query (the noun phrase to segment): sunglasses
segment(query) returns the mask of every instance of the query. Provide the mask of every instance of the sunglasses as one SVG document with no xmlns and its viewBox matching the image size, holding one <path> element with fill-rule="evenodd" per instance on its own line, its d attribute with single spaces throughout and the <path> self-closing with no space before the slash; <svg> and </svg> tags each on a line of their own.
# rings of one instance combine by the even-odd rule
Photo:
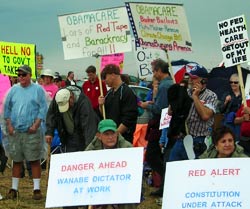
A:
<svg viewBox="0 0 250 209">
<path fill-rule="evenodd" d="M 236 81 L 231 81 L 228 83 L 233 84 L 238 84 L 240 82 Z"/>
<path fill-rule="evenodd" d="M 26 77 L 28 75 L 25 73 L 21 74 L 16 75 L 19 77 Z"/>
</svg>

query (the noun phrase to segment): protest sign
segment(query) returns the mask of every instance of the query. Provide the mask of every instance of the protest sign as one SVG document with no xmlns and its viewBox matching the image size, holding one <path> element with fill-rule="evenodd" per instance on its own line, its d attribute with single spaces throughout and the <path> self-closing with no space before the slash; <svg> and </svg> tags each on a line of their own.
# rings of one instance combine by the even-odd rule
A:
<svg viewBox="0 0 250 209">
<path fill-rule="evenodd" d="M 235 17 L 222 21 L 218 22 L 219 35 L 220 35 L 221 48 L 223 56 L 224 63 L 226 67 L 228 67 L 236 65 L 250 61 L 250 53 L 249 40 L 247 32 L 247 26 L 246 24 L 244 15 L 239 16 Z"/>
<path fill-rule="evenodd" d="M 160 128 L 159 128 L 160 130 L 164 128 L 168 128 L 169 127 L 172 116 L 168 115 L 168 108 L 164 108 L 163 110 L 162 108 L 160 123 Z"/>
<path fill-rule="evenodd" d="M 192 49 L 192 45 L 187 21 L 183 5 L 177 4 L 170 4 L 148 3 L 139 3 L 125 2 L 132 30 L 136 39 L 137 46 L 153 48 L 164 49 L 171 51 L 190 52 Z"/>
<path fill-rule="evenodd" d="M 116 53 L 118 54 L 106 55 L 101 56 L 101 71 L 106 65 L 110 64 L 114 64 L 118 66 L 119 66 L 121 75 L 123 71 L 124 59 L 124 53 Z"/>
<path fill-rule="evenodd" d="M 69 153 L 60 154 L 51 156 L 51 160 L 50 167 L 48 187 L 46 201 L 46 208 L 53 207 L 80 205 L 88 205 L 128 203 L 136 203 L 140 202 L 142 178 L 143 158 L 143 147 L 138 148 L 132 148 L 110 149 Z"/>
<path fill-rule="evenodd" d="M 166 209 L 201 208 L 239 208 L 246 209 L 250 208 L 249 190 L 250 184 L 249 178 L 250 172 L 250 166 L 249 168 L 250 158 L 218 158 L 216 159 L 193 160 L 170 162 L 167 163 L 163 198 L 163 204 L 162 208 Z"/>
<path fill-rule="evenodd" d="M 103 10 L 70 14 L 63 15 L 58 17 L 63 45 L 64 57 L 65 60 L 88 57 L 91 57 L 96 54 L 101 55 L 105 55 L 126 52 L 131 50 L 131 38 L 128 18 L 125 7 L 119 7 Z"/>
<path fill-rule="evenodd" d="M 35 45 L 31 44 L 20 43 L 4 42 L 0 42 L 0 69 L 1 73 L 6 75 L 13 76 L 17 76 L 16 73 L 17 68 L 22 65 L 27 65 L 31 67 L 32 71 L 32 78 L 36 79 L 36 69 L 35 60 L 36 56 L 35 49 Z"/>
<path fill-rule="evenodd" d="M 1 85 L 0 92 L 0 114 L 2 114 L 3 108 L 3 106 L 4 98 L 7 92 L 11 87 L 10 81 L 8 76 L 3 76 L 5 75 L 0 74 L 0 85 L 1 83 L 0 87 Z"/>
<path fill-rule="evenodd" d="M 150 48 L 140 47 L 135 47 L 135 54 L 134 52 L 137 67 L 138 71 L 139 78 L 142 79 L 146 78 L 146 80 L 151 81 L 153 76 L 151 65 L 151 63 L 153 60 L 158 59 L 167 60 L 166 55 L 166 53 L 162 50 Z"/>
</svg>

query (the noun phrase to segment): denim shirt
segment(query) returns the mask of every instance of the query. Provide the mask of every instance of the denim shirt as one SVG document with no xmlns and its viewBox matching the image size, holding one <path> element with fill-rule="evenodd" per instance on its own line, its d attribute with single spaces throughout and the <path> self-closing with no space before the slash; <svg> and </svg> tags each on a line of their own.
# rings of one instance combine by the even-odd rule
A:
<svg viewBox="0 0 250 209">
<path fill-rule="evenodd" d="M 170 76 L 160 81 L 160 82 L 154 104 L 149 104 L 147 108 L 149 110 L 152 112 L 153 116 L 158 116 L 158 118 L 161 114 L 162 109 L 167 108 L 168 106 L 168 100 L 167 93 L 169 88 L 173 83 L 173 81 L 171 77 Z"/>
</svg>

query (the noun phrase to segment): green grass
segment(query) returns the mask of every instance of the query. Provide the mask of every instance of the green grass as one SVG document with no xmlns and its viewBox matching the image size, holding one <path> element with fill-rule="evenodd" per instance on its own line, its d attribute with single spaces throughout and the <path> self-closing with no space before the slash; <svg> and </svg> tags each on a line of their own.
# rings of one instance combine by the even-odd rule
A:
<svg viewBox="0 0 250 209">
<path fill-rule="evenodd" d="M 47 189 L 46 184 L 46 176 L 45 171 L 42 172 L 41 185 L 41 190 L 43 195 L 43 199 L 38 201 L 32 199 L 33 185 L 33 181 L 28 176 L 26 172 L 26 176 L 22 179 L 20 179 L 19 186 L 19 197 L 15 200 L 0 200 L 0 209 L 45 209 L 46 193 Z M 145 192 L 144 197 L 145 195 L 145 199 L 138 207 L 138 209 L 160 209 L 161 207 L 156 204 L 156 198 L 150 197 L 149 194 L 151 191 L 155 190 L 155 188 L 147 186 L 148 185 L 144 184 Z M 10 168 L 6 168 L 4 175 L 0 175 L 0 193 L 3 197 L 8 192 L 11 186 L 11 170 Z M 125 191 L 123 192 L 127 192 L 129 191 Z"/>
</svg>

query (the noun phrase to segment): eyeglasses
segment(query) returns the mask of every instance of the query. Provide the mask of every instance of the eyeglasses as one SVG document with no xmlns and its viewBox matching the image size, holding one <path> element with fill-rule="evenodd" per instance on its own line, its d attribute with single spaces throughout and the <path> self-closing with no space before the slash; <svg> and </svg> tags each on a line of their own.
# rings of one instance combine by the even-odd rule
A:
<svg viewBox="0 0 250 209">
<path fill-rule="evenodd" d="M 236 81 L 231 81 L 228 83 L 233 84 L 238 84 L 240 82 Z"/>
<path fill-rule="evenodd" d="M 26 77 L 28 75 L 25 73 L 21 74 L 16 75 L 19 77 Z"/>
</svg>

